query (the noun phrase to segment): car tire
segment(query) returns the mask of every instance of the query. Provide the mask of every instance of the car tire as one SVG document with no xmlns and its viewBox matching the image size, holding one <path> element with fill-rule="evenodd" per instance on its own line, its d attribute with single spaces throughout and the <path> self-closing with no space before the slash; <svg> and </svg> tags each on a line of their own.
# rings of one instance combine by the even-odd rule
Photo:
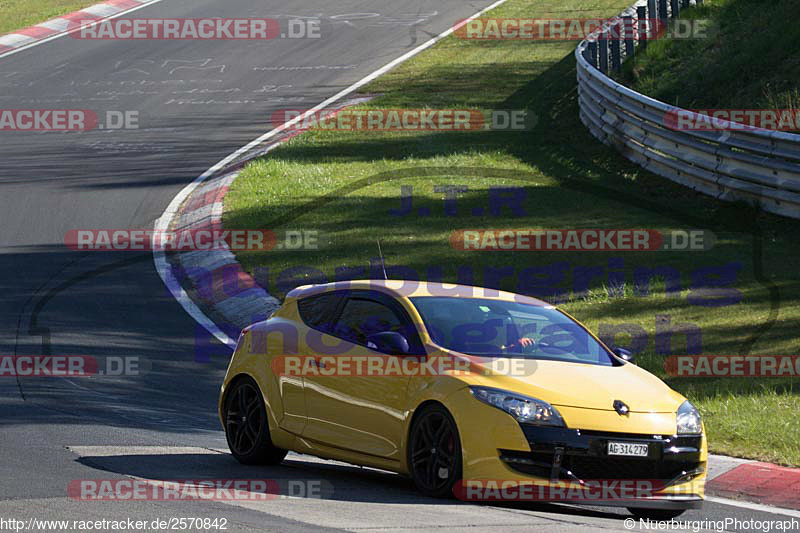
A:
<svg viewBox="0 0 800 533">
<path fill-rule="evenodd" d="M 629 507 L 627 510 L 637 518 L 648 519 L 655 521 L 667 521 L 677 517 L 684 513 L 685 509 L 663 509 L 641 508 L 635 508 Z"/>
<path fill-rule="evenodd" d="M 232 454 L 240 463 L 250 465 L 277 465 L 284 459 L 288 452 L 274 446 L 271 440 L 266 409 L 261 392 L 256 382 L 248 376 L 243 376 L 235 381 L 225 400 L 225 433 L 229 448 Z"/>
<path fill-rule="evenodd" d="M 453 486 L 462 479 L 462 453 L 459 434 L 455 421 L 445 407 L 439 404 L 431 404 L 415 415 L 409 435 L 407 450 L 408 467 L 412 479 L 418 491 L 428 496 L 439 498 L 454 497 Z"/>
</svg>

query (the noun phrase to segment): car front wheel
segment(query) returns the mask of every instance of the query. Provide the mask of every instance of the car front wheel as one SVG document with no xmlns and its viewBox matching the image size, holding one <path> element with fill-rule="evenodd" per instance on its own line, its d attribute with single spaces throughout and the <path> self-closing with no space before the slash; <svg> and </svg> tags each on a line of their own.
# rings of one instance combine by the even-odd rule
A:
<svg viewBox="0 0 800 533">
<path fill-rule="evenodd" d="M 454 484 L 462 479 L 462 455 L 459 435 L 455 422 L 449 412 L 441 405 L 435 404 L 427 407 L 415 417 L 410 433 L 408 452 L 408 463 L 411 476 L 418 490 L 426 495 L 439 498 L 452 497 Z"/>
<path fill-rule="evenodd" d="M 241 464 L 278 464 L 285 458 L 287 451 L 274 446 L 270 436 L 266 410 L 262 396 L 257 384 L 252 378 L 245 376 L 237 380 L 226 397 L 225 408 L 225 432 L 229 448 L 232 454 Z"/>
</svg>

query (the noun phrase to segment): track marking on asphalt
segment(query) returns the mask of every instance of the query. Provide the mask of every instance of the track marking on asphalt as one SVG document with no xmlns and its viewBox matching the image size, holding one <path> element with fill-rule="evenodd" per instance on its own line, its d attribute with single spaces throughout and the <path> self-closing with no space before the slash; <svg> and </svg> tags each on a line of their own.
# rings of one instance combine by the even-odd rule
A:
<svg viewBox="0 0 800 533">
<path fill-rule="evenodd" d="M 238 158 L 244 156 L 263 143 L 304 120 L 308 116 L 333 104 L 387 72 L 437 43 L 482 14 L 505 3 L 508 0 L 498 0 L 487 7 L 399 57 L 290 121 L 285 123 L 257 138 L 234 152 L 214 165 L 178 193 L 154 224 L 154 236 L 168 229 L 175 214 L 186 199 L 197 187 L 213 175 Z M 231 349 L 235 349 L 236 341 L 221 330 L 191 299 L 173 274 L 164 252 L 156 250 L 157 246 L 153 246 L 153 257 L 156 270 L 164 283 L 173 296 L 190 316 L 216 338 Z"/>
<path fill-rule="evenodd" d="M 4 58 L 17 53 L 51 41 L 57 39 L 61 38 L 86 28 L 95 26 L 103 22 L 123 16 L 163 1 L 164 0 L 152 0 L 146 3 L 94 21 L 90 23 L 84 24 L 71 30 L 66 31 L 51 36 L 11 50 L 0 54 L 0 59 Z M 96 6 L 91 6 L 80 11 L 84 11 Z"/>
<path fill-rule="evenodd" d="M 796 518 L 800 518 L 800 511 L 776 507 L 760 504 L 713 496 L 706 496 L 705 500 L 709 502 L 714 503 L 748 509 L 751 510 L 774 514 L 778 514 Z"/>
</svg>

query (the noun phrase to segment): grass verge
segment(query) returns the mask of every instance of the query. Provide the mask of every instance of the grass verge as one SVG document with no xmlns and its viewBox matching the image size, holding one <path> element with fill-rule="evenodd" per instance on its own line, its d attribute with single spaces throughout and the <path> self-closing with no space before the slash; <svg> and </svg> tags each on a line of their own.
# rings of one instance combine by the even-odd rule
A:
<svg viewBox="0 0 800 533">
<path fill-rule="evenodd" d="M 691 109 L 800 109 L 800 58 L 797 53 L 797 44 L 800 40 L 800 27 L 795 23 L 800 16 L 800 4 L 794 0 L 707 0 L 702 6 L 694 7 L 682 13 L 682 18 L 703 19 L 708 20 L 707 39 L 664 39 L 651 43 L 646 52 L 627 62 L 623 71 L 624 83 L 638 91 L 670 104 Z"/>
<path fill-rule="evenodd" d="M 100 0 L 5 0 L 0 3 L 0 35 L 12 32 L 15 30 L 23 28 L 96 4 Z"/>
<path fill-rule="evenodd" d="M 430 107 L 436 109 L 524 109 L 538 117 L 536 128 L 523 132 L 482 131 L 469 133 L 309 131 L 247 166 L 226 196 L 225 228 L 313 229 L 323 232 L 325 247 L 318 252 L 243 252 L 237 257 L 276 297 L 302 283 L 367 276 L 380 237 L 392 276 L 467 282 L 512 290 L 556 301 L 595 331 L 627 330 L 615 337 L 618 344 L 636 346 L 640 364 L 689 397 L 703 411 L 713 451 L 800 466 L 800 399 L 797 379 L 676 378 L 665 375 L 665 355 L 700 350 L 705 354 L 800 354 L 796 333 L 800 318 L 800 288 L 795 280 L 800 263 L 800 248 L 794 235 L 798 223 L 760 214 L 744 206 L 717 202 L 643 171 L 591 137 L 578 118 L 573 42 L 469 41 L 451 37 L 369 85 L 363 92 L 380 95 L 363 107 L 385 109 Z M 704 229 L 716 233 L 717 245 L 707 252 L 462 252 L 448 244 L 452 231 L 467 228 L 654 228 L 662 231 Z M 490 14 L 501 17 L 596 17 L 617 14 L 628 1 L 511 0 Z M 496 217 L 489 211 L 491 187 L 515 187 L 525 213 L 503 209 Z M 463 186 L 455 214 L 445 212 L 443 186 Z M 413 191 L 415 212 L 406 216 L 396 216 L 402 193 Z M 711 284 L 728 291 L 728 302 L 703 291 Z M 699 335 L 667 334 L 680 326 Z M 667 276 L 646 275 L 652 268 Z"/>
</svg>

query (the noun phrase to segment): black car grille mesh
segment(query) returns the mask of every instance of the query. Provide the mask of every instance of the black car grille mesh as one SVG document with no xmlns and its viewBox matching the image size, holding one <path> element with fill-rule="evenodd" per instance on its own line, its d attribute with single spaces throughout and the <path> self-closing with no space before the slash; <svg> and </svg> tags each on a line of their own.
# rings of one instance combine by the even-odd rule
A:
<svg viewBox="0 0 800 533">
<path fill-rule="evenodd" d="M 578 455 L 565 455 L 562 467 L 582 480 L 661 480 L 668 481 L 678 476 L 684 471 L 688 472 L 698 467 L 700 463 L 679 461 L 657 461 L 642 459 L 629 459 L 601 457 Z M 503 452 L 502 457 L 511 469 L 525 474 L 549 479 L 552 471 L 553 453 L 547 453 Z M 569 479 L 568 475 L 562 471 L 558 476 L 562 479 Z"/>
</svg>

